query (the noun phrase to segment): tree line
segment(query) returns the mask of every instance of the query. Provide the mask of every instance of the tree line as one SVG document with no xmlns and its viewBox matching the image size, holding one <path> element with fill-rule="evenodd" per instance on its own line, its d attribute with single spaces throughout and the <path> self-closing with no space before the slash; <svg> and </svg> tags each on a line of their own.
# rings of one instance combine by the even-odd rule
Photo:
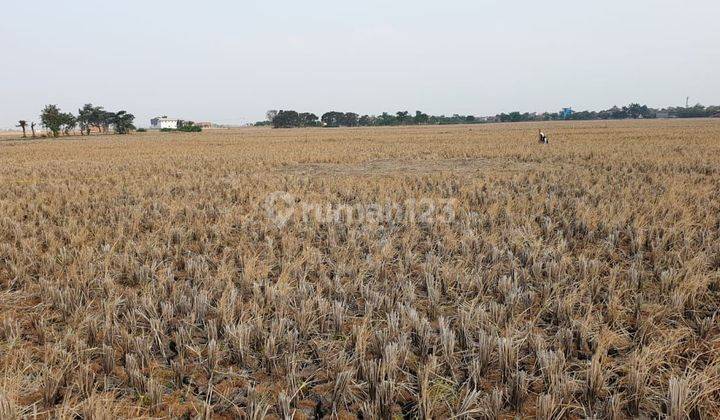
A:
<svg viewBox="0 0 720 420">
<path fill-rule="evenodd" d="M 341 127 L 374 126 L 418 125 L 433 124 L 457 124 L 478 122 L 475 116 L 469 115 L 465 116 L 456 114 L 450 117 L 444 116 L 433 116 L 417 110 L 414 115 L 406 111 L 399 111 L 394 114 L 385 112 L 379 115 L 362 115 L 352 112 L 344 112 L 332 111 L 324 113 L 321 117 L 309 112 L 298 112 L 291 110 L 271 110 L 266 113 L 266 121 L 256 122 L 257 126 L 269 125 L 275 128 L 316 127 Z"/>
<path fill-rule="evenodd" d="M 68 135 L 77 128 L 81 135 L 89 135 L 94 127 L 99 133 L 108 133 L 111 126 L 116 134 L 126 134 L 136 129 L 133 123 L 135 116 L 124 110 L 115 112 L 107 111 L 101 106 L 94 106 L 90 104 L 86 104 L 78 110 L 77 115 L 68 112 L 64 112 L 56 105 L 51 104 L 45 106 L 41 112 L 40 117 L 41 125 L 48 130 L 53 137 L 57 137 L 61 134 Z M 27 120 L 20 120 L 18 125 L 22 130 L 24 139 L 26 138 Z M 33 139 L 37 136 L 35 130 L 36 122 L 31 122 L 30 126 Z"/>
<path fill-rule="evenodd" d="M 493 122 L 549 121 L 558 120 L 606 120 L 631 119 L 676 118 L 707 118 L 720 116 L 720 106 L 710 106 L 706 107 L 700 104 L 690 107 L 672 107 L 657 109 L 636 103 L 629 104 L 631 105 L 621 107 L 615 106 L 607 110 L 595 111 L 585 111 L 573 112 L 567 116 L 560 112 L 556 113 L 522 113 L 518 112 L 504 113 L 496 115 Z"/>
<path fill-rule="evenodd" d="M 413 115 L 407 111 L 399 111 L 393 114 L 385 112 L 379 115 L 362 115 L 352 112 L 344 112 L 332 111 L 324 113 L 319 118 L 315 113 L 305 112 L 297 112 L 293 110 L 271 110 L 266 113 L 266 121 L 256 122 L 256 126 L 271 126 L 275 128 L 319 127 L 393 126 L 410 125 L 470 124 L 496 122 L 552 121 L 559 120 L 600 120 L 623 119 L 649 119 L 661 117 L 680 118 L 698 118 L 720 116 L 720 106 L 712 106 L 706 107 L 699 104 L 692 107 L 673 107 L 661 109 L 656 109 L 636 103 L 632 103 L 627 106 L 620 107 L 614 106 L 610 109 L 598 111 L 583 111 L 568 113 L 561 112 L 549 113 L 510 112 L 488 117 L 477 117 L 470 115 L 433 116 L 418 110 Z"/>
</svg>

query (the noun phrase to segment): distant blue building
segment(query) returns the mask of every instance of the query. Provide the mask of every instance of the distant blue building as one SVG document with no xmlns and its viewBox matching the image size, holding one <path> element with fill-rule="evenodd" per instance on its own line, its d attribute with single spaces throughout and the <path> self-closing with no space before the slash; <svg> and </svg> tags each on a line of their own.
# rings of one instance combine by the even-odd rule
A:
<svg viewBox="0 0 720 420">
<path fill-rule="evenodd" d="M 575 112 L 571 109 L 573 108 L 563 108 L 559 113 L 561 118 L 566 119 L 570 118 L 573 114 Z"/>
</svg>

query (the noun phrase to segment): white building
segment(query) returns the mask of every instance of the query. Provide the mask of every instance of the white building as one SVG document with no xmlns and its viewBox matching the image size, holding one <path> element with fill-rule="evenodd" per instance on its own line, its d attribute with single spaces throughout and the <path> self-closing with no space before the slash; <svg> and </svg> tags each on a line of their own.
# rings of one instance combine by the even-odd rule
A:
<svg viewBox="0 0 720 420">
<path fill-rule="evenodd" d="M 178 124 L 180 120 L 176 118 L 170 118 L 163 116 L 165 117 L 158 117 L 151 119 L 151 128 L 158 129 L 178 129 Z"/>
</svg>

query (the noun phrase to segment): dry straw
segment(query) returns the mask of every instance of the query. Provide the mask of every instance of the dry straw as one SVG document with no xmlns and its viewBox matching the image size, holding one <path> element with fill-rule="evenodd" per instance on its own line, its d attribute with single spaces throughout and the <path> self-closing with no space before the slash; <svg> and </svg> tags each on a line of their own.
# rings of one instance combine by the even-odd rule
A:
<svg viewBox="0 0 720 420">
<path fill-rule="evenodd" d="M 207 131 L 194 136 L 144 133 L 122 138 L 0 143 L 0 418 L 312 418 L 498 418 L 720 418 L 720 362 L 717 308 L 720 304 L 720 123 L 713 120 L 553 123 L 543 128 L 553 134 L 551 147 L 536 147 L 533 124 L 341 129 Z M 454 218 L 448 223 L 421 217 L 357 223 L 293 216 L 281 227 L 269 219 L 263 203 L 275 191 L 288 192 L 297 200 L 288 204 L 319 203 L 330 207 L 453 201 Z"/>
</svg>

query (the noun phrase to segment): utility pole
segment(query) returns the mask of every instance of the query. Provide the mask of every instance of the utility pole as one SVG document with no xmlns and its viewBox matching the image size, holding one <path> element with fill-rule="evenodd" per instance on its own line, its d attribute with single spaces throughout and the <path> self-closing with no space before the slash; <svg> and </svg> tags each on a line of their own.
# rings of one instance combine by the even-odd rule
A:
<svg viewBox="0 0 720 420">
<path fill-rule="evenodd" d="M 686 97 L 686 108 L 689 108 L 689 97 L 690 96 Z"/>
</svg>

